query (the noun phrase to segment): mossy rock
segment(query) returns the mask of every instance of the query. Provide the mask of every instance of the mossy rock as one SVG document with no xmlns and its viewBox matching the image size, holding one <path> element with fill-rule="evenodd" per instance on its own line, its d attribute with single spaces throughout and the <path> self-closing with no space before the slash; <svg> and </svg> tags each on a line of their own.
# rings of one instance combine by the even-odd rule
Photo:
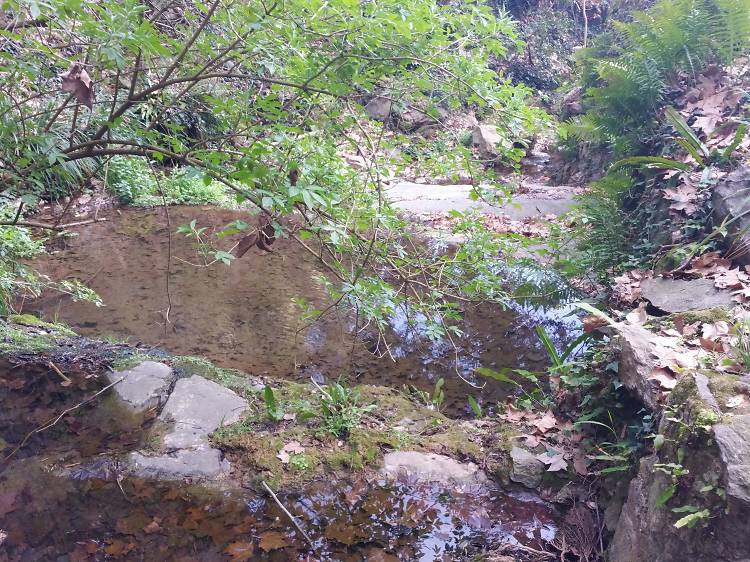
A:
<svg viewBox="0 0 750 562">
<path fill-rule="evenodd" d="M 0 353 L 11 355 L 43 352 L 52 349 L 58 340 L 77 336 L 74 332 L 67 327 L 57 324 L 46 322 L 32 315 L 25 314 L 23 315 L 11 315 L 7 321 L 0 320 Z"/>
</svg>

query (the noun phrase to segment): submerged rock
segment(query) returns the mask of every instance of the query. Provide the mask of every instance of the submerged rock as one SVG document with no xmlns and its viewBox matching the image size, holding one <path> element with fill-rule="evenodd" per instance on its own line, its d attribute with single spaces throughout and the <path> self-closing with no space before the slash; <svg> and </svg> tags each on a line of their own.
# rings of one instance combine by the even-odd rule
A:
<svg viewBox="0 0 750 562">
<path fill-rule="evenodd" d="M 143 411 L 163 405 L 168 395 L 169 390 L 175 379 L 175 375 L 172 369 L 165 364 L 152 361 L 144 361 L 131 369 L 120 371 L 115 371 L 108 373 L 109 382 L 113 382 L 122 379 L 119 383 L 115 384 L 112 388 L 116 395 L 124 402 L 136 411 Z"/>
<path fill-rule="evenodd" d="M 731 293 L 726 290 L 720 290 L 715 287 L 713 280 L 704 278 L 689 280 L 666 279 L 658 277 L 644 280 L 640 284 L 643 297 L 650 301 L 653 306 L 666 313 L 676 313 L 716 308 L 730 308 L 736 304 L 732 299 Z"/>
<path fill-rule="evenodd" d="M 727 241 L 729 248 L 728 254 L 736 261 L 743 264 L 750 264 L 750 166 L 742 166 L 727 176 L 715 187 L 712 199 L 714 211 L 714 221 L 717 226 L 727 220 Z"/>
<path fill-rule="evenodd" d="M 385 454 L 383 460 L 384 465 L 382 471 L 386 476 L 394 478 L 401 477 L 413 478 L 419 481 L 432 482 L 437 482 L 448 485 L 466 485 L 477 484 L 487 481 L 487 476 L 473 463 L 462 463 L 443 455 L 413 451 L 396 451 Z"/>
<path fill-rule="evenodd" d="M 139 475 L 166 479 L 197 478 L 220 478 L 228 475 L 229 463 L 223 459 L 220 451 L 212 447 L 208 436 L 222 426 L 237 422 L 247 407 L 247 401 L 225 387 L 194 374 L 177 382 L 158 419 L 169 427 L 156 448 L 156 455 L 142 451 L 132 453 L 130 457 L 132 468 Z"/>
<path fill-rule="evenodd" d="M 514 446 L 511 450 L 510 454 L 512 462 L 512 467 L 510 477 L 512 481 L 522 484 L 529 488 L 536 488 L 541 484 L 544 471 L 544 464 L 532 453 L 527 450 L 520 447 Z"/>
</svg>

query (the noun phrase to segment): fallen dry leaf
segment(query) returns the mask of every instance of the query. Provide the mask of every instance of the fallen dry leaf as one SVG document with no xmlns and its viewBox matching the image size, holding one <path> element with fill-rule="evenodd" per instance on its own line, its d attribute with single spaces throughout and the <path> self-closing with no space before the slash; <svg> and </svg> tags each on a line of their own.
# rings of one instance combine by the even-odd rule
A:
<svg viewBox="0 0 750 562">
<path fill-rule="evenodd" d="M 248 542 L 235 542 L 229 544 L 224 551 L 224 552 L 232 562 L 246 562 L 252 559 L 255 548 L 253 544 Z"/>
<path fill-rule="evenodd" d="M 259 545 L 261 549 L 267 552 L 284 548 L 288 546 L 288 541 L 285 534 L 277 531 L 266 531 L 260 535 L 260 541 Z"/>
<path fill-rule="evenodd" d="M 548 409 L 541 417 L 531 422 L 534 427 L 536 427 L 539 432 L 543 434 L 553 428 L 557 425 L 557 421 L 553 413 Z"/>
<path fill-rule="evenodd" d="M 654 380 L 658 383 L 660 387 L 666 390 L 671 390 L 677 385 L 677 380 L 671 372 L 664 368 L 658 368 L 654 369 L 649 377 L 649 380 Z"/>
<path fill-rule="evenodd" d="M 726 405 L 727 408 L 736 408 L 742 405 L 745 401 L 745 397 L 742 395 L 735 395 L 727 400 Z"/>
<path fill-rule="evenodd" d="M 290 460 L 290 455 L 297 454 L 301 454 L 305 452 L 304 446 L 303 448 L 300 443 L 296 441 L 291 441 L 282 448 L 277 455 L 277 457 L 283 464 L 287 464 Z"/>
<path fill-rule="evenodd" d="M 545 464 L 549 465 L 547 469 L 548 472 L 554 472 L 568 469 L 567 468 L 567 463 L 564 458 L 564 453 L 559 453 L 551 449 L 546 452 L 536 456 L 536 458 Z"/>
</svg>

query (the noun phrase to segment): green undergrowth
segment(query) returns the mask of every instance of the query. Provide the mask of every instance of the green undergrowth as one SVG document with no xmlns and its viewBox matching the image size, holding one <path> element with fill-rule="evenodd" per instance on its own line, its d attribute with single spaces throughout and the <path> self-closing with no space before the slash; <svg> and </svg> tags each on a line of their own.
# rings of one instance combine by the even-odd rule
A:
<svg viewBox="0 0 750 562">
<path fill-rule="evenodd" d="M 15 354 L 36 353 L 46 351 L 52 348 L 59 339 L 71 337 L 77 335 L 69 328 L 59 324 L 46 322 L 32 315 L 25 314 L 21 315 L 10 315 L 6 320 L 0 320 L 0 354 Z"/>
<path fill-rule="evenodd" d="M 227 192 L 227 188 L 219 182 L 205 178 L 201 171 L 188 167 L 176 167 L 169 171 L 158 170 L 141 157 L 115 157 L 110 163 L 105 177 L 107 188 L 117 196 L 123 203 L 135 206 L 150 207 L 162 205 L 165 199 L 168 204 L 213 204 L 226 207 L 236 207 L 234 200 Z"/>
</svg>

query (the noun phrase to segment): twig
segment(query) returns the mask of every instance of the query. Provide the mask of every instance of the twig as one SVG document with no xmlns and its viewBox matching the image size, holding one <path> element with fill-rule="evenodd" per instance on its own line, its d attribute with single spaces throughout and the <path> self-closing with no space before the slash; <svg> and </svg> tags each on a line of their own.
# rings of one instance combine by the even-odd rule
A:
<svg viewBox="0 0 750 562">
<path fill-rule="evenodd" d="M 27 434 L 18 446 L 15 447 L 8 455 L 3 458 L 1 462 L 5 463 L 19 450 L 24 446 L 33 435 L 41 432 L 54 426 L 66 415 L 71 412 L 92 401 L 109 389 L 122 381 L 125 377 L 123 376 L 101 389 L 89 398 L 79 403 L 72 407 L 65 410 L 56 417 L 49 420 Z"/>
<path fill-rule="evenodd" d="M 265 481 L 261 481 L 262 485 L 265 489 L 271 496 L 279 507 L 287 516 L 299 532 L 304 538 L 312 550 L 316 553 L 316 548 L 312 540 L 302 528 L 299 524 L 296 519 L 284 506 L 280 501 L 276 495 L 268 485 Z"/>
<path fill-rule="evenodd" d="M 63 386 L 69 386 L 72 382 L 70 378 L 69 378 L 64 374 L 62 372 L 52 361 L 48 361 L 48 366 L 58 375 L 63 379 Z"/>
</svg>

